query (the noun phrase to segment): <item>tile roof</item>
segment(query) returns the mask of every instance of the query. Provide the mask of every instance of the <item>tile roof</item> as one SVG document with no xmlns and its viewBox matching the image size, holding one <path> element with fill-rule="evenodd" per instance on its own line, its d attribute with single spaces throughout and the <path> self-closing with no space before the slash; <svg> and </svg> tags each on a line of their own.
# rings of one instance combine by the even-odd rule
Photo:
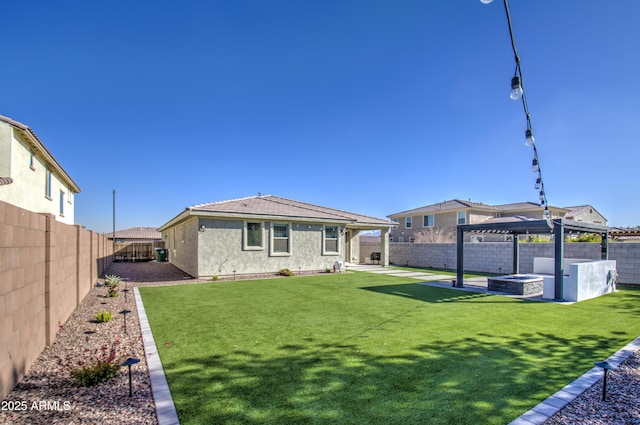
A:
<svg viewBox="0 0 640 425">
<path fill-rule="evenodd" d="M 212 213 L 216 215 L 242 215 L 312 219 L 323 221 L 341 221 L 354 224 L 389 226 L 393 226 L 397 224 L 391 221 L 321 206 L 270 195 L 261 195 L 195 205 L 186 209 L 194 214 L 203 213 Z"/>
<path fill-rule="evenodd" d="M 446 201 L 439 203 L 433 204 L 389 215 L 389 216 L 424 213 L 428 212 L 451 211 L 459 210 L 468 208 L 498 211 L 495 206 L 475 202 L 458 200 L 457 198 L 453 200 Z"/>
<path fill-rule="evenodd" d="M 38 136 L 31 128 L 22 123 L 0 114 L 0 122 L 3 122 L 12 126 L 27 137 L 35 150 L 40 151 L 42 155 L 41 158 L 45 160 L 52 168 L 56 170 L 60 177 L 68 184 L 70 189 L 77 193 L 81 191 L 79 187 L 70 176 L 57 161 Z"/>
<path fill-rule="evenodd" d="M 13 183 L 13 179 L 9 177 L 0 177 L 0 186 L 7 185 Z"/>
<path fill-rule="evenodd" d="M 135 227 L 131 228 L 122 230 L 117 230 L 115 233 L 116 239 L 154 239 L 161 240 L 161 233 L 157 231 L 156 227 Z M 105 236 L 110 239 L 113 239 L 113 232 L 105 233 Z"/>
<path fill-rule="evenodd" d="M 542 209 L 539 203 L 529 202 L 524 202 L 496 205 L 492 205 L 468 201 L 464 201 L 456 199 L 425 206 L 414 209 L 392 214 L 388 216 L 399 216 L 426 213 L 449 212 L 467 209 L 481 210 L 494 213 L 512 211 L 518 211 L 536 209 Z M 561 209 L 563 208 L 557 207 L 549 206 L 550 209 Z"/>
</svg>

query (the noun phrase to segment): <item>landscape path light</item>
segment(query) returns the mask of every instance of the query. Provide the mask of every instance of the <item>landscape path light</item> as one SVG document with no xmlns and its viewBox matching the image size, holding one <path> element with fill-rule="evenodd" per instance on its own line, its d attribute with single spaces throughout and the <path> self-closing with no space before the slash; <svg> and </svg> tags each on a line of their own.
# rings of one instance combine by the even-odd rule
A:
<svg viewBox="0 0 640 425">
<path fill-rule="evenodd" d="M 121 311 L 120 314 L 123 314 L 124 318 L 124 333 L 127 334 L 127 316 L 130 312 L 131 314 L 131 310 L 125 309 Z"/>
<path fill-rule="evenodd" d="M 128 368 L 129 382 L 129 397 L 132 397 L 132 377 L 131 366 L 140 362 L 140 359 L 136 358 L 129 358 L 119 364 L 121 365 L 119 366 L 127 366 Z"/>
<path fill-rule="evenodd" d="M 603 362 L 595 362 L 594 364 L 599 367 L 601 367 L 604 371 L 603 388 L 602 397 L 602 401 L 606 401 L 607 376 L 609 370 L 614 370 L 618 368 L 605 361 L 601 361 Z"/>
</svg>

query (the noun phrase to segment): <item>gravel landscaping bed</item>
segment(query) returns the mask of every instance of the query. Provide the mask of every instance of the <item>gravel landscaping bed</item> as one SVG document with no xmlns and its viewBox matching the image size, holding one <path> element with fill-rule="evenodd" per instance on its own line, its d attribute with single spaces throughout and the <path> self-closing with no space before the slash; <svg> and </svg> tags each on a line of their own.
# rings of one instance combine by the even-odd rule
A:
<svg viewBox="0 0 640 425">
<path fill-rule="evenodd" d="M 60 326 L 54 343 L 43 351 L 20 384 L 5 398 L 0 416 L 0 424 L 153 424 L 157 422 L 133 291 L 111 298 L 106 297 L 107 289 L 102 286 L 95 286 L 67 321 Z M 607 401 L 601 402 L 602 379 L 545 423 L 546 425 L 577 424 L 609 425 L 614 424 L 640 425 L 640 404 L 637 397 L 640 392 L 640 352 L 636 352 L 625 361 L 618 370 L 611 371 L 608 376 Z M 114 263 L 106 274 L 115 274 L 123 278 L 120 289 L 156 285 L 170 285 L 203 282 L 188 276 L 170 264 L 153 262 L 146 263 Z M 74 367 L 112 349 L 122 358 L 135 357 L 141 361 L 132 367 L 133 396 L 129 397 L 129 380 L 126 366 L 115 377 L 102 384 L 90 387 L 79 387 L 69 374 Z M 102 309 L 113 313 L 112 321 L 97 324 L 95 317 Z M 127 317 L 127 333 L 124 332 L 124 316 L 118 313 L 126 309 L 132 311 Z M 11 402 L 12 409 L 6 409 Z"/>
</svg>

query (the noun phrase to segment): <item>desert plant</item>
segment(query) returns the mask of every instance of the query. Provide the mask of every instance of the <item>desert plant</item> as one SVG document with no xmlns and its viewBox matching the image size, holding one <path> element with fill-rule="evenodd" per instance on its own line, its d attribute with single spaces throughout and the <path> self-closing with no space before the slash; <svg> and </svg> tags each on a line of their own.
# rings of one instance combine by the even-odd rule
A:
<svg viewBox="0 0 640 425">
<path fill-rule="evenodd" d="M 118 295 L 118 289 L 121 279 L 119 276 L 113 275 L 109 275 L 105 276 L 105 285 L 107 288 L 107 295 L 110 297 L 117 297 Z"/>
<path fill-rule="evenodd" d="M 282 276 L 294 276 L 294 273 L 287 268 L 284 268 L 280 270 L 278 274 Z"/>
<path fill-rule="evenodd" d="M 456 232 L 455 228 L 438 228 L 432 227 L 430 228 L 426 228 L 421 230 L 414 235 L 414 243 L 450 243 L 456 241 Z"/>
<path fill-rule="evenodd" d="M 96 314 L 96 321 L 102 323 L 109 322 L 112 318 L 112 313 L 105 310 L 102 310 L 102 311 Z"/>
<path fill-rule="evenodd" d="M 85 386 L 92 386 L 104 382 L 117 375 L 120 368 L 119 363 L 119 356 L 117 352 L 120 341 L 116 339 L 110 348 L 106 345 L 101 346 L 98 350 L 85 349 L 83 355 L 76 365 L 71 371 L 71 376 L 78 385 Z"/>
</svg>

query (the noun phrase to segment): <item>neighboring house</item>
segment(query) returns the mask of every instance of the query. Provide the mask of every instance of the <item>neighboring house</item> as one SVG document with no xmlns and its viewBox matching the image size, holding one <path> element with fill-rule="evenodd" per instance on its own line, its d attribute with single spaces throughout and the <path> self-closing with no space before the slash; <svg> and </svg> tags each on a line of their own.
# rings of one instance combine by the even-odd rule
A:
<svg viewBox="0 0 640 425">
<path fill-rule="evenodd" d="M 455 229 L 458 224 L 471 224 L 488 223 L 498 221 L 518 221 L 536 219 L 544 219 L 543 208 L 537 203 L 527 202 L 497 205 L 492 205 L 455 199 L 389 215 L 390 220 L 398 223 L 398 227 L 392 229 L 390 237 L 392 242 L 454 242 L 456 236 Z M 504 241 L 509 235 L 471 235 L 466 237 L 467 241 L 475 242 L 492 241 Z M 563 208 L 548 206 L 552 218 L 563 218 L 567 211 Z"/>
<path fill-rule="evenodd" d="M 359 232 L 366 230 L 381 230 L 381 264 L 388 264 L 388 230 L 396 224 L 390 221 L 269 195 L 264 195 L 191 206 L 158 229 L 169 252 L 169 261 L 180 269 L 193 276 L 202 277 L 242 274 L 258 274 L 275 273 L 282 269 L 287 268 L 295 273 L 302 271 L 320 271 L 333 268 L 336 261 L 357 262 L 359 257 Z"/>
<path fill-rule="evenodd" d="M 565 207 L 568 211 L 565 217 L 566 219 L 575 221 L 582 222 L 605 225 L 607 224 L 606 218 L 596 210 L 593 206 L 589 205 L 584 205 L 582 206 Z"/>
<path fill-rule="evenodd" d="M 27 126 L 4 116 L 0 115 L 0 200 L 32 212 L 53 214 L 57 220 L 67 224 L 74 224 L 74 209 L 75 195 L 81 190 L 48 150 L 33 130 Z"/>
<path fill-rule="evenodd" d="M 115 231 L 115 240 L 113 231 L 104 235 L 114 243 L 114 261 L 147 261 L 156 259 L 156 248 L 164 248 L 164 243 L 160 232 L 154 227 L 137 227 L 128 229 Z"/>
</svg>

